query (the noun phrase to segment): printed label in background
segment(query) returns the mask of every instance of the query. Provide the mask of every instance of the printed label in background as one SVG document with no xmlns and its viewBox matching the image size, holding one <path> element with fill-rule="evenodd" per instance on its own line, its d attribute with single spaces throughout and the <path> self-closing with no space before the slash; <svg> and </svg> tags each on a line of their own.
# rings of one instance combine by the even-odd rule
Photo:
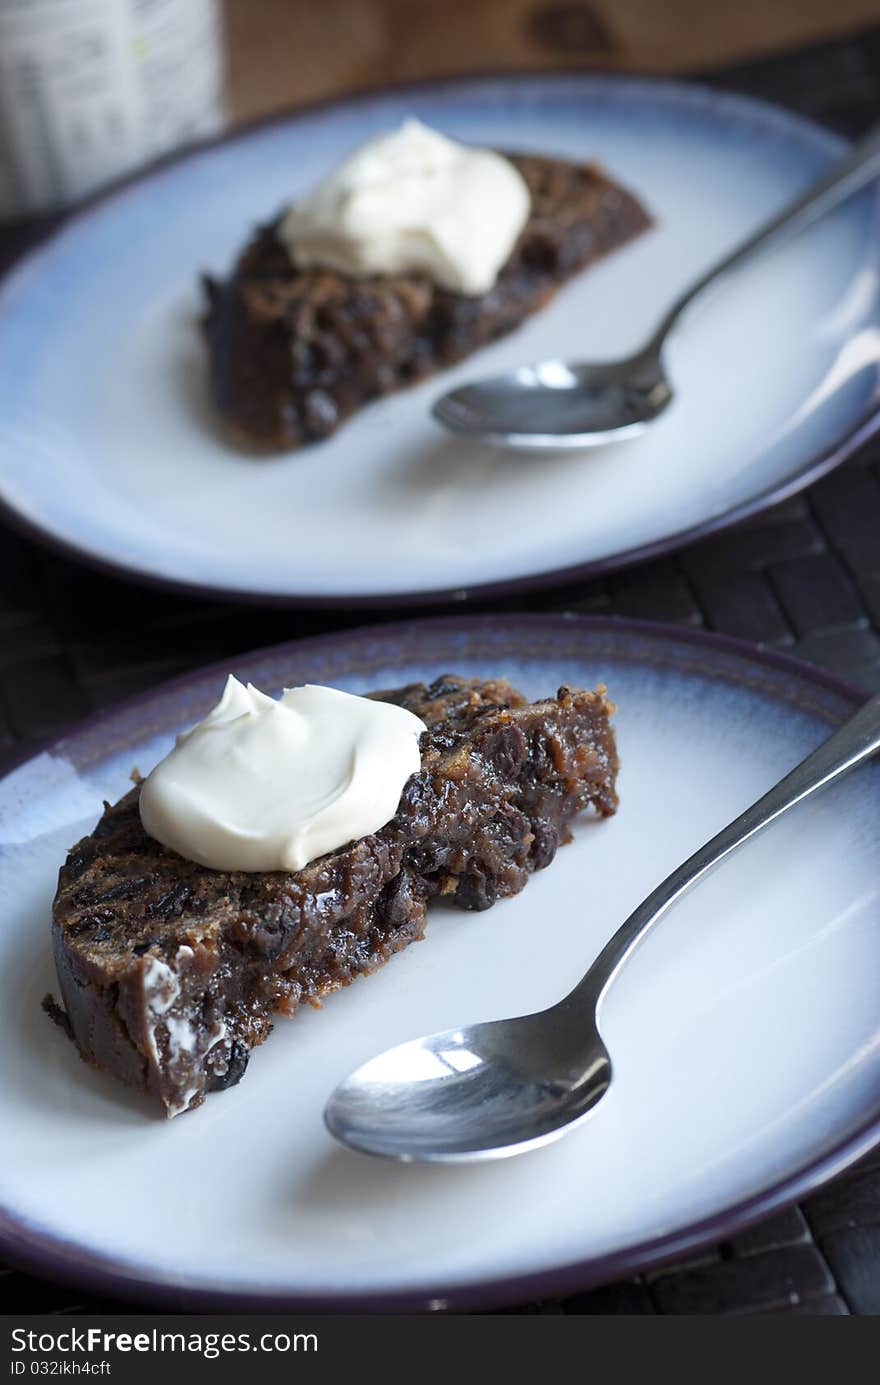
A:
<svg viewBox="0 0 880 1385">
<path fill-rule="evenodd" d="M 30 215 L 73 203 L 108 181 L 179 146 L 215 134 L 223 122 L 223 60 L 218 0 L 0 0 L 0 219 Z"/>
</svg>

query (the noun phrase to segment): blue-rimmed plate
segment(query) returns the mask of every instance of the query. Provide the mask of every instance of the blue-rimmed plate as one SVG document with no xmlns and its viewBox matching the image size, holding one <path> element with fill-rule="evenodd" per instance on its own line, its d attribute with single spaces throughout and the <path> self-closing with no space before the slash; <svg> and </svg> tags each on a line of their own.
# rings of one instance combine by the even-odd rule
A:
<svg viewBox="0 0 880 1385">
<path fill-rule="evenodd" d="M 679 289 L 841 154 L 842 142 L 814 125 L 761 103 L 682 84 L 580 76 L 487 79 L 424 86 L 351 100 L 271 122 L 178 160 L 99 202 L 17 268 L 0 289 L 0 504 L 30 529 L 84 558 L 155 582 L 254 599 L 330 603 L 418 601 L 515 589 L 609 568 L 683 542 L 794 491 L 841 459 L 876 424 L 880 315 L 874 195 L 862 194 L 791 245 L 762 260 L 692 315 L 669 346 L 677 401 L 645 437 L 601 451 L 539 460 L 481 450 L 443 435 L 428 415 L 434 397 L 467 377 L 548 356 L 609 358 L 638 344 Z M 252 225 L 309 186 L 350 147 L 412 113 L 460 139 L 600 161 L 643 199 L 658 221 L 654 230 L 581 277 L 520 331 L 442 376 L 366 409 L 328 442 L 269 461 L 242 455 L 218 431 L 206 398 L 198 281 L 200 271 L 225 272 Z"/>
<path fill-rule="evenodd" d="M 419 1033 L 542 1007 L 567 992 L 623 917 L 670 869 L 774 782 L 855 708 L 859 696 L 818 671 L 719 637 L 605 619 L 516 616 L 380 627 L 300 643 L 238 660 L 233 671 L 265 688 L 316 680 L 360 691 L 453 671 L 507 676 L 531 696 L 603 679 L 618 704 L 621 807 L 615 819 L 582 823 L 573 842 L 515 898 L 479 915 L 435 909 L 425 940 L 325 1004 L 278 1026 L 238 1086 L 169 1124 L 144 1099 L 86 1067 L 39 1007 L 53 984 L 48 923 L 57 870 L 67 849 L 126 788 L 132 765 L 147 771 L 182 727 L 204 713 L 221 689 L 225 668 L 194 675 L 95 720 L 0 781 L 0 1251 L 20 1263 L 115 1292 L 189 1305 L 369 1309 L 483 1304 L 564 1291 L 625 1273 L 711 1242 L 812 1189 L 864 1152 L 880 1135 L 880 837 L 880 766 L 867 766 L 795 811 L 732 859 L 676 907 L 627 965 L 604 1004 L 603 1030 L 615 1062 L 615 1083 L 588 1124 L 547 1149 L 494 1165 L 410 1167 L 371 1160 L 336 1147 L 321 1123 L 323 1101 L 339 1079 L 368 1055 Z"/>
</svg>

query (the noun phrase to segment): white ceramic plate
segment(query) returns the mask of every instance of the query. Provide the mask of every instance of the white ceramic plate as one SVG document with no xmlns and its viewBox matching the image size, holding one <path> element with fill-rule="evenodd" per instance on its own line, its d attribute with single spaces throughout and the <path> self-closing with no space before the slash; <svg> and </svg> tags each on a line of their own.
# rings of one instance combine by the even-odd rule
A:
<svg viewBox="0 0 880 1385">
<path fill-rule="evenodd" d="M 587 1124 L 544 1150 L 496 1164 L 447 1168 L 389 1165 L 338 1148 L 322 1126 L 323 1101 L 339 1079 L 370 1054 L 423 1032 L 542 1007 L 569 989 L 627 913 L 668 871 L 784 773 L 851 711 L 858 698 L 826 675 L 723 639 L 609 620 L 557 617 L 496 617 L 384 627 L 307 642 L 243 659 L 234 671 L 272 689 L 309 679 L 362 690 L 452 671 L 505 675 L 532 696 L 603 679 L 618 702 L 621 808 L 614 820 L 583 822 L 572 844 L 516 898 L 478 915 L 437 908 L 424 941 L 314 1011 L 279 1024 L 237 1088 L 211 1097 L 199 1111 L 167 1123 L 145 1099 L 86 1067 L 39 1007 L 53 984 L 48 924 L 56 873 L 68 847 L 95 823 L 102 798 L 121 795 L 133 764 L 148 770 L 178 730 L 208 709 L 223 683 L 219 669 L 180 682 L 95 721 L 0 781 L 0 1186 L 2 1253 L 50 1274 L 173 1303 L 260 1307 L 397 1308 L 491 1303 L 565 1290 L 621 1274 L 721 1236 L 815 1186 L 861 1153 L 880 1132 L 880 767 L 868 766 L 793 813 L 732 859 L 672 912 L 631 961 L 607 998 L 602 1027 L 615 1064 L 615 1083 Z"/>
<path fill-rule="evenodd" d="M 501 591 L 598 571 L 671 547 L 797 489 L 843 457 L 876 421 L 880 317 L 875 197 L 867 192 L 745 273 L 690 317 L 669 348 L 677 401 L 644 437 L 611 448 L 538 460 L 475 447 L 445 435 L 428 415 L 434 397 L 467 378 L 548 356 L 608 358 L 636 347 L 681 288 L 825 168 L 843 144 L 816 126 L 761 103 L 679 84 L 570 76 L 457 82 L 362 98 L 273 122 L 176 161 L 95 205 L 27 260 L 0 286 L 0 504 L 28 529 L 86 559 L 156 582 L 241 597 L 318 603 L 419 601 Z M 219 434 L 206 399 L 204 359 L 197 326 L 200 271 L 226 272 L 252 225 L 304 190 L 355 143 L 413 112 L 452 135 L 483 143 L 603 161 L 612 175 L 633 188 L 657 217 L 656 229 L 581 276 L 521 330 L 433 380 L 366 409 L 326 443 L 265 461 L 243 455 Z"/>
</svg>

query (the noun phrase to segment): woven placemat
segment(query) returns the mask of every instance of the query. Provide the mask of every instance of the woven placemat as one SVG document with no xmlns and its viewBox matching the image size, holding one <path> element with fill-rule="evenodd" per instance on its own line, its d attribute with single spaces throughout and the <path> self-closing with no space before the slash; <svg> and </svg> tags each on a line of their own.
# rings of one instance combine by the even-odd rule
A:
<svg viewBox="0 0 880 1385">
<path fill-rule="evenodd" d="M 880 443 L 874 443 L 805 494 L 679 554 L 600 581 L 515 601 L 518 609 L 597 611 L 702 626 L 792 652 L 840 674 L 868 691 L 880 689 Z M 354 624 L 344 617 L 260 610 L 159 594 L 78 567 L 0 528 L 0 762 L 91 712 L 178 673 L 257 647 Z M 512 1308 L 511 1312 L 570 1314 L 713 1313 L 880 1314 L 880 1152 L 824 1191 L 687 1263 L 577 1296 Z M 880 28 L 842 40 L 707 76 L 711 82 L 788 105 L 853 136 L 880 118 Z M 85 1295 L 0 1267 L 5 1312 L 121 1312 L 127 1305 Z M 15 249 L 9 236 L 0 256 Z"/>
</svg>

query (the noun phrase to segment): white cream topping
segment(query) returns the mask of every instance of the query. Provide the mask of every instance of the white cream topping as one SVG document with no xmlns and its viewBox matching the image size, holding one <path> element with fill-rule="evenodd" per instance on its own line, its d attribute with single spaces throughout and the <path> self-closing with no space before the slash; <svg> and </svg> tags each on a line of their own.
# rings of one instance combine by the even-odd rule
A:
<svg viewBox="0 0 880 1385">
<path fill-rule="evenodd" d="M 297 267 L 323 266 L 354 277 L 412 272 L 423 274 L 440 286 L 469 296 L 490 291 L 530 213 L 530 195 L 526 183 L 511 162 L 494 151 L 462 145 L 434 131 L 412 118 L 397 130 L 376 137 L 354 151 L 301 201 L 288 208 L 278 232 Z"/>
<path fill-rule="evenodd" d="M 315 858 L 384 826 L 394 816 L 406 780 L 420 768 L 419 737 L 426 728 L 421 720 L 401 707 L 314 685 L 287 690 L 278 701 L 230 676 L 218 705 L 195 727 L 178 737 L 176 746 L 143 782 L 140 795 L 140 820 L 149 835 L 188 858 L 215 870 L 299 870 Z"/>
</svg>

